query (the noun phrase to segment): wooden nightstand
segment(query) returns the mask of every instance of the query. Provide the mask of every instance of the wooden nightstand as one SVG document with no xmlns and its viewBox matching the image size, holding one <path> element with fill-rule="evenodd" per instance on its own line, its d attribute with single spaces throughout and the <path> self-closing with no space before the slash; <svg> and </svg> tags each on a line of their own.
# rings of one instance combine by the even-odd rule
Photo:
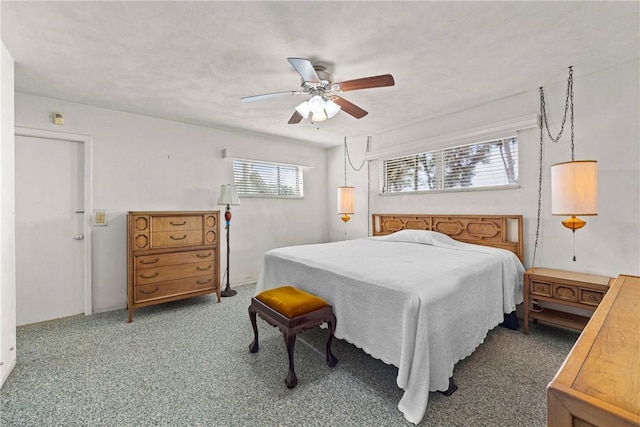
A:
<svg viewBox="0 0 640 427">
<path fill-rule="evenodd" d="M 534 268 L 527 271 L 524 275 L 524 302 L 523 306 L 524 318 L 524 334 L 528 334 L 528 326 L 529 318 L 547 323 L 558 325 L 575 330 L 582 331 L 589 320 L 589 317 L 543 307 L 541 311 L 533 311 L 530 306 L 532 300 L 552 303 L 565 306 L 594 311 L 601 301 L 614 279 L 609 277 L 545 268 Z"/>
</svg>

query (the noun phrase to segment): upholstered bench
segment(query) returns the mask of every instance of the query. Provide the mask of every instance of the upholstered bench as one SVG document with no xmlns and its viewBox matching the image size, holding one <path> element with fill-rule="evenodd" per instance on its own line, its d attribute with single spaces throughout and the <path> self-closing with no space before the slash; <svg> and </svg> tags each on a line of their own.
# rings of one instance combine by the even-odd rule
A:
<svg viewBox="0 0 640 427">
<path fill-rule="evenodd" d="M 283 334 L 289 361 L 289 371 L 285 381 L 288 388 L 294 388 L 297 384 L 297 379 L 294 367 L 294 349 L 297 333 L 312 328 L 326 322 L 328 326 L 328 336 L 326 344 L 326 362 L 328 366 L 334 367 L 338 361 L 331 351 L 331 345 L 335 329 L 336 321 L 332 306 L 321 298 L 306 292 L 290 286 L 284 286 L 264 291 L 253 297 L 248 310 L 254 333 L 254 340 L 249 348 L 251 353 L 255 353 L 259 350 L 257 325 L 256 320 L 256 314 L 273 326 L 278 327 Z"/>
</svg>

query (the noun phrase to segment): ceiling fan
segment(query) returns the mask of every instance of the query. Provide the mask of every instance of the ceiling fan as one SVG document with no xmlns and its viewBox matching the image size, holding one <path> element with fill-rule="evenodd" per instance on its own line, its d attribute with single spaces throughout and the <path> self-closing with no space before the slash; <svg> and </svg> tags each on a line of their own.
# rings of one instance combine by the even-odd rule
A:
<svg viewBox="0 0 640 427">
<path fill-rule="evenodd" d="M 395 82 L 392 75 L 388 74 L 357 79 L 334 83 L 332 74 L 322 65 L 314 65 L 306 58 L 288 58 L 289 62 L 302 77 L 301 91 L 288 91 L 249 96 L 241 98 L 241 102 L 249 102 L 285 96 L 304 95 L 311 95 L 309 99 L 296 106 L 296 110 L 288 121 L 289 124 L 297 124 L 304 118 L 306 119 L 310 117 L 312 121 L 317 122 L 330 118 L 342 110 L 358 119 L 366 116 L 368 112 L 336 94 L 342 92 L 379 87 L 393 86 Z"/>
</svg>

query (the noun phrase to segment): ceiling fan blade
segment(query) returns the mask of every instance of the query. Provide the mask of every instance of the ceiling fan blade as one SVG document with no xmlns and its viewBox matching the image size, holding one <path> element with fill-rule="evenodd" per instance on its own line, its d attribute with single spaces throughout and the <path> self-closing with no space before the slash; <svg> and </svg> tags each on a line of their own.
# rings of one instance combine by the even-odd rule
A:
<svg viewBox="0 0 640 427">
<path fill-rule="evenodd" d="M 242 97 L 241 100 L 243 102 L 253 102 L 253 101 L 269 99 L 284 96 L 293 96 L 298 95 L 304 93 L 299 91 L 286 91 L 284 92 L 278 92 L 266 94 L 257 95 Z"/>
<path fill-rule="evenodd" d="M 337 83 L 342 91 L 348 91 L 371 88 L 393 86 L 395 83 L 393 76 L 390 74 L 383 75 L 375 76 L 351 80 L 346 81 Z"/>
<path fill-rule="evenodd" d="M 295 111 L 293 115 L 291 117 L 288 122 L 288 124 L 296 124 L 300 122 L 302 120 L 303 116 L 297 111 Z"/>
<path fill-rule="evenodd" d="M 288 60 L 291 64 L 301 76 L 305 82 L 320 83 L 320 80 L 313 66 L 309 60 L 304 58 L 288 58 Z"/>
<path fill-rule="evenodd" d="M 354 104 L 348 101 L 343 98 L 336 96 L 332 96 L 331 100 L 340 106 L 342 110 L 356 118 L 356 119 L 360 119 L 368 114 L 368 112 Z"/>
</svg>

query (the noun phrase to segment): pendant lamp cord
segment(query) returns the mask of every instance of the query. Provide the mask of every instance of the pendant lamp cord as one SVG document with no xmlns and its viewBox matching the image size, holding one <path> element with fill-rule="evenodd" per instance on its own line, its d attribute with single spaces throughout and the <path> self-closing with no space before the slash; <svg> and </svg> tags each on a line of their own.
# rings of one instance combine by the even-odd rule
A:
<svg viewBox="0 0 640 427">
<path fill-rule="evenodd" d="M 364 157 L 361 164 L 359 167 L 355 167 L 352 162 L 349 152 L 347 142 L 347 138 L 345 135 L 344 139 L 345 153 L 345 178 L 346 176 L 346 159 L 348 159 L 350 165 L 353 170 L 357 172 L 361 170 L 365 164 L 366 160 Z M 367 138 L 367 142 L 366 149 L 365 153 L 368 153 L 370 150 L 371 137 L 369 135 Z M 345 185 L 346 187 L 346 182 Z"/>
<path fill-rule="evenodd" d="M 555 138 L 551 134 L 546 112 L 546 106 L 543 86 L 539 88 L 540 98 L 540 115 L 539 120 L 540 130 L 539 153 L 539 171 L 536 233 L 532 264 L 532 268 L 535 267 L 536 254 L 538 246 L 541 218 L 542 189 L 543 177 L 543 150 L 544 134 L 545 128 L 550 140 L 554 143 L 559 142 L 564 130 L 568 112 L 569 112 L 571 133 L 570 132 L 571 146 L 571 160 L 575 161 L 574 148 L 574 105 L 573 101 L 574 97 L 573 88 L 573 69 L 570 65 L 567 84 L 566 97 L 563 117 L 560 130 Z M 575 230 L 573 230 L 573 236 L 574 254 L 573 259 L 575 262 Z"/>
<path fill-rule="evenodd" d="M 346 136 L 344 139 L 344 185 L 346 188 L 347 184 L 347 166 L 346 168 L 348 153 L 348 148 L 346 140 Z"/>
<path fill-rule="evenodd" d="M 533 258 L 531 267 L 534 268 L 535 266 L 536 255 L 538 246 L 540 228 L 541 216 L 542 189 L 543 173 L 543 136 L 542 113 L 539 119 L 540 125 L 539 159 L 539 168 L 538 191 L 537 212 L 536 233 L 535 238 L 535 242 L 533 254 Z M 542 87 L 540 88 L 541 106 L 544 99 L 542 90 Z M 541 109 L 542 112 L 542 106 Z"/>
<path fill-rule="evenodd" d="M 350 157 L 347 141 L 347 137 L 345 135 L 344 140 L 344 186 L 347 187 L 347 159 L 350 166 L 354 171 L 358 172 L 362 169 L 366 162 L 366 155 L 359 167 L 355 167 Z M 365 154 L 366 153 L 370 152 L 371 136 L 367 136 L 367 142 Z M 345 236 L 347 233 L 346 225 L 347 226 L 346 222 L 344 223 L 345 231 Z"/>
</svg>

